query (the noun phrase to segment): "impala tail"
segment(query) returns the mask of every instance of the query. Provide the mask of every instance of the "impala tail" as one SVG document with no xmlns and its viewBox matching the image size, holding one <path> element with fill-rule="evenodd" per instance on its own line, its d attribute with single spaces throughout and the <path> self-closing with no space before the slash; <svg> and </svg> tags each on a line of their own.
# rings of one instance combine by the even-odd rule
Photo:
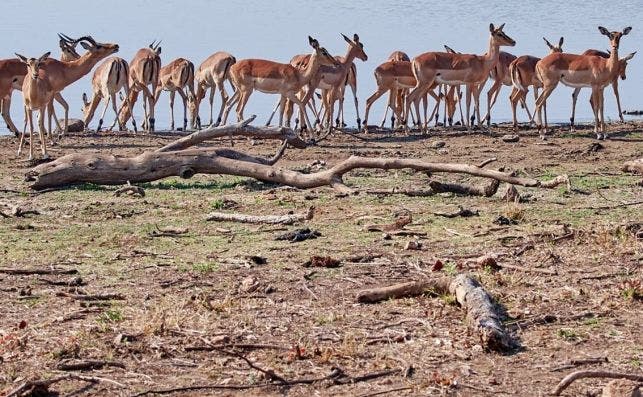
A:
<svg viewBox="0 0 643 397">
<path fill-rule="evenodd" d="M 527 88 L 524 86 L 520 72 L 519 68 L 517 68 L 516 64 L 512 62 L 509 67 L 510 75 L 512 82 L 513 86 L 517 89 L 524 92 L 527 92 Z"/>
</svg>

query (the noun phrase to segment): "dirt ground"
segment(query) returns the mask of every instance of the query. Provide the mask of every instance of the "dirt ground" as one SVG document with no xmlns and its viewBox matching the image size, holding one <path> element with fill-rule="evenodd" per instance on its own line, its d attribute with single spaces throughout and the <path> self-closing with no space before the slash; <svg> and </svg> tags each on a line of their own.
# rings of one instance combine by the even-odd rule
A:
<svg viewBox="0 0 643 397">
<path fill-rule="evenodd" d="M 0 389 L 6 393 L 29 379 L 47 379 L 69 372 L 112 380 L 122 385 L 65 380 L 49 387 L 63 395 L 133 396 L 146 391 L 195 386 L 211 386 L 172 395 L 403 396 L 430 395 L 458 396 L 547 395 L 565 375 L 577 369 L 601 369 L 643 375 L 643 245 L 642 176 L 621 172 L 621 163 L 643 156 L 643 122 L 611 125 L 612 138 L 596 146 L 590 128 L 571 134 L 560 127 L 545 145 L 533 130 L 523 130 L 518 143 L 504 143 L 499 136 L 510 131 L 504 126 L 492 128 L 493 135 L 449 130 L 407 135 L 380 131 L 356 138 L 340 133 L 306 150 L 289 149 L 277 165 L 312 173 L 350 155 L 421 158 L 428 161 L 476 164 L 494 156 L 498 159 L 487 168 L 506 168 L 544 181 L 562 173 L 570 176 L 573 189 L 518 188 L 524 202 L 509 203 L 502 199 L 503 184 L 494 197 L 460 196 L 448 193 L 424 197 L 367 194 L 367 189 L 424 188 L 430 178 L 425 173 L 408 171 L 356 170 L 347 175 L 346 182 L 362 193 L 339 198 L 331 188 L 296 190 L 233 176 L 199 175 L 187 180 L 172 178 L 142 185 L 146 197 L 114 196 L 115 187 L 85 185 L 39 194 L 31 193 L 22 178 L 31 165 L 16 155 L 17 139 L 1 136 L 0 142 L 0 250 L 2 269 L 28 268 L 77 270 L 75 274 L 0 275 Z M 506 314 L 505 325 L 522 347 L 503 354 L 485 351 L 464 323 L 465 313 L 449 295 L 426 295 L 361 305 L 355 299 L 361 289 L 430 277 L 451 276 L 464 272 L 476 276 Z M 131 155 L 166 144 L 177 136 L 104 133 L 97 135 L 72 134 L 50 150 L 54 158 L 77 151 Z M 260 215 L 304 212 L 314 205 L 314 218 L 304 224 L 281 226 L 205 221 L 212 210 Z M 238 140 L 235 149 L 269 157 L 276 152 L 279 142 Z M 582 379 L 572 384 L 562 395 L 595 395 L 608 380 Z M 413 220 L 401 233 L 369 232 L 369 225 L 391 224 L 409 212 Z M 304 226 L 320 233 L 319 237 L 298 242 L 275 240 L 277 236 Z M 304 266 L 314 256 L 328 256 L 341 262 L 333 268 Z M 480 179 L 455 174 L 430 176 L 436 180 L 481 183 Z M 499 268 L 479 268 L 474 259 L 486 254 L 495 255 Z M 434 213 L 458 211 L 458 206 L 478 212 L 478 216 L 447 218 Z M 83 362 L 94 369 L 63 370 Z M 501 215 L 511 222 L 508 226 L 494 223 Z M 419 249 L 404 249 L 413 240 Z M 107 299 L 88 300 L 103 293 Z M 226 147 L 227 139 L 214 143 Z"/>
</svg>

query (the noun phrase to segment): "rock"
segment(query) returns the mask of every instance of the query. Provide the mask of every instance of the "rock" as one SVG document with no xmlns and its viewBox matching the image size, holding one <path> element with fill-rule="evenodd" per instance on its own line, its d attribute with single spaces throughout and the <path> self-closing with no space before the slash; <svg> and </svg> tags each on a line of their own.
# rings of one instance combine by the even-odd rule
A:
<svg viewBox="0 0 643 397">
<path fill-rule="evenodd" d="M 634 173 L 643 174 L 643 158 L 639 159 L 625 162 L 623 165 L 622 170 L 625 172 L 629 172 Z"/>
<path fill-rule="evenodd" d="M 446 146 L 446 142 L 442 141 L 435 141 L 431 143 L 430 147 L 433 149 L 438 149 L 443 147 Z"/>
<path fill-rule="evenodd" d="M 85 126 L 83 120 L 71 118 L 69 118 L 68 121 L 68 132 L 82 132 L 85 130 Z M 64 119 L 60 119 L 59 123 L 62 127 L 64 123 Z M 60 134 L 60 130 L 56 127 L 55 132 Z"/>
<path fill-rule="evenodd" d="M 617 379 L 609 382 L 603 390 L 602 397 L 642 397 L 641 388 L 639 387 L 637 382 L 623 379 Z"/>
<path fill-rule="evenodd" d="M 501 140 L 505 142 L 510 143 L 518 142 L 520 138 L 519 135 L 511 134 L 506 134 L 508 135 L 503 135 L 501 138 Z"/>
<path fill-rule="evenodd" d="M 414 240 L 411 240 L 407 242 L 404 248 L 406 250 L 420 250 L 422 246 L 423 245 L 419 242 Z"/>
<path fill-rule="evenodd" d="M 505 192 L 503 196 L 503 200 L 516 203 L 520 202 L 520 198 L 521 198 L 519 193 L 515 186 L 508 183 Z"/>
<path fill-rule="evenodd" d="M 239 290 L 242 292 L 249 293 L 253 292 L 258 289 L 259 285 L 260 285 L 257 279 L 253 276 L 248 276 L 242 280 Z"/>
</svg>

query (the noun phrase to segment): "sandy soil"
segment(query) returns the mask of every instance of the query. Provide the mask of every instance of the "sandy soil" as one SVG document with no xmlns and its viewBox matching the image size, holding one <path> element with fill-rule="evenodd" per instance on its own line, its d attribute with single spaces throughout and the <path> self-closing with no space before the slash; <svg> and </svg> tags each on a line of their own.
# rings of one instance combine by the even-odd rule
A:
<svg viewBox="0 0 643 397">
<path fill-rule="evenodd" d="M 173 178 L 143 185 L 146 197 L 113 196 L 114 187 L 87 185 L 34 195 L 22 178 L 32 164 L 15 156 L 16 140 L 12 137 L 0 137 L 0 212 L 0 251 L 2 268 L 75 269 L 75 274 L 15 275 L 0 272 L 0 390 L 11 390 L 27 379 L 44 379 L 60 375 L 67 364 L 98 359 L 109 365 L 72 373 L 111 379 L 125 387 L 65 380 L 50 387 L 64 395 L 134 395 L 139 392 L 189 386 L 215 386 L 208 389 L 178 392 L 174 395 L 273 395 L 306 396 L 366 395 L 529 396 L 545 395 L 568 373 L 576 369 L 603 369 L 643 375 L 643 309 L 642 176 L 622 173 L 622 162 L 643 156 L 642 124 L 611 125 L 613 138 L 596 147 L 589 128 L 571 134 L 559 128 L 547 144 L 542 144 L 533 130 L 523 130 L 519 143 L 504 143 L 497 137 L 507 132 L 504 126 L 493 128 L 494 136 L 458 131 L 433 131 L 430 135 L 375 132 L 359 139 L 340 133 L 307 150 L 289 150 L 278 165 L 311 173 L 350 155 L 424 158 L 428 161 L 477 164 L 493 156 L 499 160 L 487 167 L 512 169 L 523 175 L 545 180 L 559 174 L 570 175 L 573 190 L 519 188 L 525 202 L 507 203 L 500 192 L 491 198 L 442 194 L 426 197 L 362 194 L 340 198 L 329 188 L 299 191 L 232 176 L 198 175 L 188 180 Z M 367 305 L 355 302 L 358 290 L 426 277 L 451 276 L 465 271 L 477 277 L 506 313 L 505 325 L 522 347 L 504 354 L 485 351 L 463 322 L 465 313 L 450 296 L 426 295 Z M 175 135 L 72 134 L 50 151 L 55 158 L 76 151 L 133 155 L 171 141 Z M 356 170 L 346 177 L 347 183 L 359 189 L 424 188 L 430 177 L 411 171 Z M 213 210 L 257 214 L 283 214 L 303 211 L 315 205 L 315 217 L 303 225 L 277 226 L 209 222 L 204 219 Z M 418 236 L 390 235 L 366 230 L 369 224 L 389 224 L 410 211 L 413 220 L 404 230 L 418 232 Z M 598 392 L 607 380 L 581 380 L 573 384 L 563 395 L 575 396 Z M 255 145 L 239 139 L 235 148 L 267 157 L 275 153 L 278 142 L 261 142 Z M 292 243 L 274 237 L 304 226 L 322 233 L 318 238 Z M 315 254 L 341 260 L 336 269 L 303 266 Z M 480 268 L 471 260 L 485 254 L 495 254 L 500 269 Z M 446 218 L 434 213 L 456 211 L 459 206 L 478 212 L 478 216 Z M 481 183 L 473 177 L 433 175 L 436 180 Z M 166 228 L 187 229 L 174 236 L 154 236 Z M 113 294 L 109 300 L 83 300 L 87 295 Z M 36 210 L 38 214 L 11 215 L 15 206 L 24 211 Z M 498 225 L 493 222 L 502 215 L 516 224 Z M 410 240 L 420 242 L 418 251 L 404 249 Z M 327 377 L 310 385 L 296 381 Z M 245 390 L 215 388 L 242 384 Z M 594 363 L 569 363 L 595 357 Z M 383 375 L 370 379 L 358 378 L 370 374 Z"/>
</svg>

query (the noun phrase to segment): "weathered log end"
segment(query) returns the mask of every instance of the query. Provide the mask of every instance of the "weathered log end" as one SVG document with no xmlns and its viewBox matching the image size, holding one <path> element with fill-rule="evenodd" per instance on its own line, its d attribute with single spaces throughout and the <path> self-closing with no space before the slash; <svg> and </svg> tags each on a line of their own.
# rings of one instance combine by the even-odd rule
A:
<svg viewBox="0 0 643 397">
<path fill-rule="evenodd" d="M 498 351 L 502 352 L 511 350 L 520 346 L 505 329 L 501 321 L 501 315 L 499 312 L 498 307 L 493 301 L 492 297 L 488 294 L 477 280 L 465 274 L 459 274 L 451 283 L 449 287 L 449 291 L 456 296 L 456 300 L 461 306 L 467 310 L 467 324 L 470 330 L 479 335 L 481 345 L 488 350 Z"/>
</svg>

